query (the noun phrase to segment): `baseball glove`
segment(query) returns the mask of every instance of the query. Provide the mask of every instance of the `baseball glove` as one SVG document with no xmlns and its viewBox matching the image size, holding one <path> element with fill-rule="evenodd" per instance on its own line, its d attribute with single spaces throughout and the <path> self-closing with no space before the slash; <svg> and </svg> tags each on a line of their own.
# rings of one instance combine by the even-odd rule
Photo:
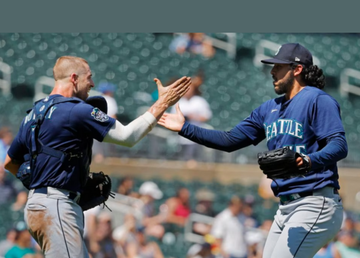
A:
<svg viewBox="0 0 360 258">
<path fill-rule="evenodd" d="M 109 176 L 104 174 L 102 171 L 97 173 L 93 172 L 90 172 L 80 198 L 79 204 L 83 211 L 90 209 L 98 205 L 102 204 L 108 208 L 105 203 L 108 200 L 109 196 L 113 198 L 115 197 L 115 194 L 111 192 L 111 180 Z"/>
<path fill-rule="evenodd" d="M 260 168 L 267 177 L 273 179 L 283 179 L 295 177 L 304 175 L 308 172 L 310 167 L 310 163 L 308 157 L 300 153 L 291 150 L 289 146 L 287 146 L 282 148 L 264 152 L 258 153 L 258 163 L 260 166 Z M 297 166 L 296 158 L 301 157 L 303 160 L 303 165 L 300 167 Z"/>
</svg>

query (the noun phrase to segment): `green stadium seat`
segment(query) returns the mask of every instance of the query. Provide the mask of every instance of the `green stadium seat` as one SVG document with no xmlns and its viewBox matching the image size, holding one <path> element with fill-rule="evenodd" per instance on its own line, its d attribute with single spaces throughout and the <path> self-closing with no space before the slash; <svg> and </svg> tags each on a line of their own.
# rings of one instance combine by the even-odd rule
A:
<svg viewBox="0 0 360 258">
<path fill-rule="evenodd" d="M 34 84 L 38 77 L 43 75 L 52 76 L 52 68 L 57 57 L 65 53 L 73 54 L 88 59 L 93 71 L 95 84 L 105 80 L 112 82 L 119 86 L 115 97 L 120 103 L 120 114 L 133 118 L 136 114 L 136 110 L 131 106 L 136 104 L 134 100 L 134 93 L 140 89 L 151 95 L 156 88 L 153 82 L 153 77 L 160 77 L 164 83 L 174 77 L 193 74 L 199 69 L 204 69 L 205 79 L 203 87 L 204 96 L 210 104 L 214 115 L 209 124 L 217 128 L 230 128 L 246 116 L 263 102 L 277 96 L 273 89 L 268 67 L 258 68 L 253 65 L 253 51 L 251 51 L 235 60 L 229 59 L 224 51 L 217 51 L 216 55 L 210 59 L 188 53 L 181 55 L 171 52 L 168 47 L 173 38 L 171 34 L 133 33 L 1 33 L 0 38 L 0 55 L 3 61 L 14 67 L 12 77 L 14 83 L 21 83 Z M 251 33 L 237 33 L 237 41 L 240 48 L 253 49 L 262 38 L 281 44 L 287 41 L 297 41 L 309 47 L 324 65 L 323 69 L 327 75 L 337 77 L 342 69 L 346 67 L 360 69 L 360 62 L 356 58 L 360 51 L 360 41 L 356 35 L 319 34 Z M 356 116 L 360 107 L 352 100 L 350 106 L 348 101 L 340 104 L 344 113 L 345 126 L 356 123 L 347 117 Z M 171 156 L 173 152 L 164 147 L 161 151 Z M 135 149 L 130 155 L 141 155 L 141 150 Z M 19 118 L 10 118 L 14 123 Z M 213 34 L 220 39 L 222 35 Z"/>
</svg>

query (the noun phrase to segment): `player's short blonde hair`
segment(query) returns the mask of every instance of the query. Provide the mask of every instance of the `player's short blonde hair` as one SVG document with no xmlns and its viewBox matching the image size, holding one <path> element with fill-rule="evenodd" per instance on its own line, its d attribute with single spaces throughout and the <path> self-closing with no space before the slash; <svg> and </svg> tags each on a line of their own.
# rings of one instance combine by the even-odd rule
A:
<svg viewBox="0 0 360 258">
<path fill-rule="evenodd" d="M 53 74 L 55 81 L 64 79 L 64 78 L 68 77 L 73 73 L 78 74 L 87 73 L 86 69 L 88 65 L 87 61 L 84 59 L 79 57 L 69 56 L 63 56 L 59 58 L 58 58 L 54 66 L 53 70 Z"/>
</svg>

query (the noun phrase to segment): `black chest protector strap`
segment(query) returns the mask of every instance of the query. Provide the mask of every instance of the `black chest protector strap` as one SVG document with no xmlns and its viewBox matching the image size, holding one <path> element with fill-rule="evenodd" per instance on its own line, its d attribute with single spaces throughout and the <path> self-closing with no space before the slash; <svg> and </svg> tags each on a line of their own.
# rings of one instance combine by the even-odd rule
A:
<svg viewBox="0 0 360 258">
<path fill-rule="evenodd" d="M 65 152 L 46 146 L 38 139 L 38 135 L 40 127 L 49 111 L 53 106 L 60 103 L 69 102 L 80 102 L 80 99 L 61 97 L 56 97 L 50 100 L 46 98 L 36 102 L 32 110 L 33 114 L 31 126 L 31 146 L 30 153 L 25 155 L 24 158 L 25 160 L 29 160 L 34 161 L 39 153 L 44 153 L 51 156 L 55 157 L 61 160 L 62 164 L 66 159 L 76 158 L 80 158 L 84 155 L 81 151 L 80 153 Z"/>
</svg>

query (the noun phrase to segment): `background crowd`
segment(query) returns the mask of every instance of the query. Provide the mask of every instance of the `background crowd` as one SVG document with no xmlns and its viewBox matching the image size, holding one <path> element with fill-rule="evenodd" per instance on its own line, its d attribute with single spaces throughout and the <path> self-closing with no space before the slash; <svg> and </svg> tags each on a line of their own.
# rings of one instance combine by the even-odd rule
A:
<svg viewBox="0 0 360 258">
<path fill-rule="evenodd" d="M 277 199 L 266 194 L 269 184 L 263 183 L 253 187 L 246 195 L 231 194 L 226 200 L 220 200 L 212 188 L 205 184 L 195 188 L 187 186 L 186 182 L 178 181 L 174 182 L 157 179 L 147 180 L 126 176 L 112 179 L 116 184 L 112 187 L 116 198 L 108 200 L 108 205 L 111 211 L 105 207 L 99 206 L 85 212 L 85 238 L 87 246 L 92 258 L 173 257 L 177 258 L 184 257 L 205 257 L 209 258 L 222 257 L 237 257 L 258 258 L 262 257 L 262 251 L 277 203 Z M 0 244 L 0 257 L 8 258 L 13 257 L 43 257 L 36 243 L 30 235 L 23 220 L 23 211 L 27 197 L 27 191 L 10 173 L 0 169 L 0 204 L 2 228 L 4 230 Z M 346 211 L 342 228 L 337 237 L 320 251 L 316 258 L 325 257 L 341 257 L 345 258 L 360 257 L 360 225 L 357 215 Z"/>
<path fill-rule="evenodd" d="M 256 185 L 250 187 L 234 184 L 226 196 L 218 194 L 224 189 L 229 187 L 218 183 L 208 184 L 201 182 L 193 182 L 191 187 L 184 181 L 167 181 L 157 178 L 149 180 L 127 176 L 113 178 L 113 190 L 116 194 L 115 199 L 110 199 L 108 206 L 112 211 L 100 206 L 85 212 L 85 238 L 88 249 L 92 258 L 160 258 L 165 257 L 184 258 L 221 258 L 258 258 L 262 257 L 262 250 L 278 201 L 272 194 L 269 187 L 269 181 L 265 178 Z M 8 126 L 1 126 L 0 134 L 0 257 L 11 258 L 41 258 L 40 249 L 30 235 L 23 220 L 23 211 L 27 198 L 28 191 L 23 187 L 20 181 L 3 169 L 3 164 L 7 150 L 12 141 L 14 132 Z M 358 214 L 346 210 L 342 228 L 335 239 L 318 252 L 315 258 L 345 258 L 360 257 L 360 224 Z M 180 107 L 188 120 L 199 125 L 211 127 L 207 122 L 215 115 L 212 108 L 215 102 L 209 103 L 208 95 L 202 96 L 202 88 L 206 87 L 206 73 L 197 67 L 191 75 L 193 79 L 192 88 L 180 102 Z M 203 56 L 208 63 L 218 51 L 204 33 L 184 33 L 173 35 L 171 42 L 167 47 L 169 51 L 185 57 L 189 54 Z M 178 137 L 175 155 L 186 163 L 188 167 L 195 168 L 198 161 L 204 161 L 203 150 L 197 145 Z M 116 100 L 117 85 L 109 82 L 99 83 L 96 89 L 105 96 L 109 104 L 109 115 L 118 118 L 123 116 L 123 104 Z M 93 162 L 100 163 L 108 156 L 117 151 L 109 146 L 95 141 L 93 151 Z M 158 97 L 155 91 L 150 96 L 152 101 Z M 240 163 L 247 163 L 242 158 Z M 226 103 L 233 108 L 234 104 Z"/>
</svg>

